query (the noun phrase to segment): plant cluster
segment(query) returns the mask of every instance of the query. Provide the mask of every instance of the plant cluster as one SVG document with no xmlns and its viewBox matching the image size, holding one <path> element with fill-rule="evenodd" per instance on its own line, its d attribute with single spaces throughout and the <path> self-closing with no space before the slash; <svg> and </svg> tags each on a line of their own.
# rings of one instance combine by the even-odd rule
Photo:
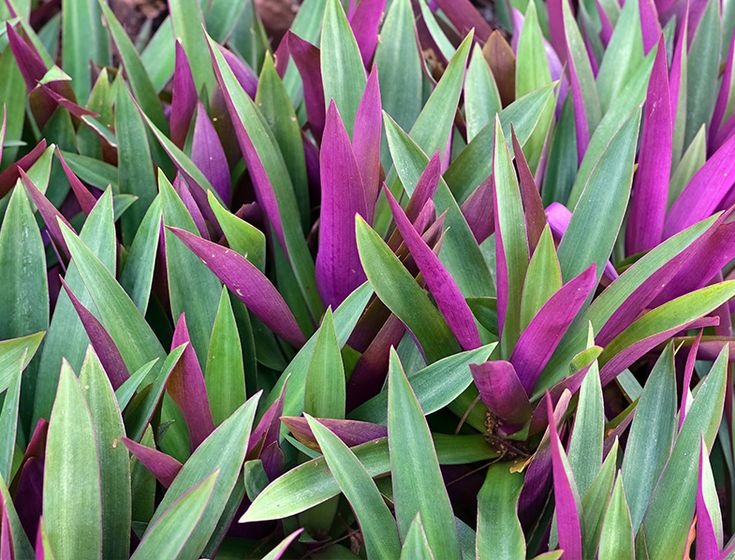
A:
<svg viewBox="0 0 735 560">
<path fill-rule="evenodd" d="M 735 559 L 735 391 L 730 364 L 735 268 L 735 3 L 731 0 L 499 0 L 489 21 L 467 0 L 304 0 L 289 31 L 270 39 L 252 0 L 169 0 L 163 16 L 131 36 L 105 0 L 6 0 L 0 8 L 0 158 L 0 560 L 322 558 L 413 559 Z"/>
</svg>

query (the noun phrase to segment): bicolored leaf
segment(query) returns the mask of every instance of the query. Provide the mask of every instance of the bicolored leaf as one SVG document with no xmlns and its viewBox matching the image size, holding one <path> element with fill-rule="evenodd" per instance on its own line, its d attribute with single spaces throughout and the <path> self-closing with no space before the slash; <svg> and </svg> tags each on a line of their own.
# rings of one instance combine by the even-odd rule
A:
<svg viewBox="0 0 735 560">
<path fill-rule="evenodd" d="M 392 478 L 393 497 L 399 530 L 404 539 L 416 514 L 421 514 L 427 533 L 427 538 L 432 549 L 439 558 L 454 558 L 459 556 L 459 547 L 452 509 L 439 469 L 439 465 L 429 429 L 420 406 L 411 388 L 395 350 L 391 350 L 391 356 L 388 383 L 388 440 Z"/>
</svg>

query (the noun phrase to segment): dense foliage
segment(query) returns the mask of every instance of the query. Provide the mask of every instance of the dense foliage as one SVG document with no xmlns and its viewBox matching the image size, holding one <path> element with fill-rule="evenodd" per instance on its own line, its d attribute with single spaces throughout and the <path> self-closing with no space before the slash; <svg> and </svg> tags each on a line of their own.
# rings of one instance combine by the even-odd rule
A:
<svg viewBox="0 0 735 560">
<path fill-rule="evenodd" d="M 131 36 L 108 3 L 94 0 L 6 0 L 0 8 L 0 101 L 4 105 L 0 134 L 0 559 L 338 558 L 397 559 L 735 559 L 735 405 L 730 363 L 735 246 L 735 0 L 499 0 L 481 14 L 469 0 L 304 0 L 289 31 L 270 37 L 251 0 L 175 0 Z"/>
</svg>

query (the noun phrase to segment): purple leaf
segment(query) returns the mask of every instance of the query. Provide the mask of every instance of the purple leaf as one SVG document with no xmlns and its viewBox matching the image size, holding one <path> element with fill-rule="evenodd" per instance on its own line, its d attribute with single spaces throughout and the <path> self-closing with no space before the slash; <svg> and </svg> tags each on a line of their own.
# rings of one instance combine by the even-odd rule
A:
<svg viewBox="0 0 735 560">
<path fill-rule="evenodd" d="M 69 260 L 70 254 L 59 225 L 59 221 L 63 222 L 69 229 L 74 230 L 67 220 L 35 185 L 27 174 L 23 170 L 19 168 L 19 173 L 26 190 L 38 210 L 55 245 L 64 255 Z"/>
<path fill-rule="evenodd" d="M 637 169 L 629 215 L 626 238 L 626 250 L 629 255 L 652 249 L 661 242 L 666 214 L 672 153 L 673 130 L 667 73 L 666 47 L 661 36 L 649 82 Z"/>
<path fill-rule="evenodd" d="M 231 200 L 230 172 L 226 156 L 220 140 L 203 104 L 199 103 L 197 107 L 197 114 L 192 142 L 191 155 L 192 161 L 208 179 L 217 193 L 228 206 Z"/>
<path fill-rule="evenodd" d="M 575 66 L 573 57 L 567 44 L 566 49 L 566 58 L 568 75 L 571 88 L 576 135 L 576 141 L 578 161 L 581 164 L 587 149 L 590 139 L 590 133 L 582 87 Z"/>
<path fill-rule="evenodd" d="M 690 388 L 695 364 L 700 344 L 702 339 L 703 331 L 700 329 L 696 338 L 690 349 L 686 359 L 685 368 L 682 385 L 682 393 L 679 411 L 678 429 L 681 430 L 688 410 L 688 401 L 691 395 Z"/>
<path fill-rule="evenodd" d="M 3 150 L 5 142 L 6 133 L 7 115 L 7 108 L 5 103 L 3 103 L 3 112 L 2 125 L 0 129 L 0 161 L 2 158 Z"/>
<path fill-rule="evenodd" d="M 415 229 L 399 204 L 387 188 L 384 191 L 387 198 L 397 227 L 404 241 L 423 276 L 426 283 L 438 307 L 461 346 L 466 350 L 474 349 L 481 345 L 480 336 L 472 313 L 455 281 L 430 248 Z"/>
<path fill-rule="evenodd" d="M 642 37 L 644 49 L 644 54 L 648 54 L 653 47 L 659 42 L 659 38 L 663 39 L 662 33 L 658 17 L 658 14 L 654 0 L 639 0 L 639 10 L 641 25 Z M 665 58 L 665 46 L 663 52 Z M 660 44 L 659 45 L 659 50 L 662 50 Z M 604 13 L 603 9 L 600 13 Z"/>
<path fill-rule="evenodd" d="M 374 208 L 379 194 L 380 182 L 380 150 L 382 126 L 382 110 L 377 67 L 374 67 L 369 76 L 363 97 L 358 107 L 355 119 L 352 147 L 354 155 L 362 181 L 367 204 L 365 219 L 372 223 Z M 368 2 L 360 2 L 357 13 L 359 13 L 361 7 Z"/>
<path fill-rule="evenodd" d="M 303 81 L 304 100 L 310 128 L 318 140 L 322 137 L 326 117 L 324 99 L 324 94 L 320 62 L 320 50 L 315 46 L 289 31 L 284 39 L 288 41 L 289 50 Z"/>
<path fill-rule="evenodd" d="M 719 323 L 719 318 L 704 317 L 672 328 L 655 334 L 641 340 L 627 347 L 613 357 L 601 368 L 600 372 L 601 382 L 603 386 L 612 381 L 618 374 L 631 365 L 637 360 L 654 348 L 679 332 L 697 328 L 701 328 L 713 326 Z"/>
<path fill-rule="evenodd" d="M 509 360 L 514 366 L 522 385 L 528 394 L 532 392 L 541 373 L 564 335 L 597 284 L 594 264 L 561 287 L 541 308 L 521 334 Z"/>
<path fill-rule="evenodd" d="M 672 121 L 672 126 L 675 125 L 682 83 L 682 56 L 686 47 L 686 40 L 688 25 L 688 10 L 684 10 L 683 19 L 679 25 L 678 34 L 674 50 L 669 77 L 670 102 Z"/>
<path fill-rule="evenodd" d="M 355 215 L 359 214 L 366 219 L 371 205 L 368 199 L 368 194 L 363 187 L 359 169 L 351 146 L 349 137 L 333 99 L 329 106 L 320 154 L 321 194 L 319 245 L 315 265 L 316 277 L 320 294 L 325 304 L 335 308 L 366 279 L 358 254 L 355 230 Z"/>
<path fill-rule="evenodd" d="M 170 487 L 183 465 L 176 459 L 159 450 L 142 445 L 124 436 L 122 440 L 125 446 L 148 471 L 166 488 Z"/>
<path fill-rule="evenodd" d="M 566 40 L 564 23 L 562 2 L 566 2 L 568 0 L 549 0 L 547 3 L 549 32 L 550 40 L 552 46 L 562 64 L 566 63 L 567 57 Z"/>
<path fill-rule="evenodd" d="M 112 338 L 107 332 L 101 323 L 78 299 L 62 277 L 61 279 L 62 285 L 81 321 L 89 338 L 93 348 L 110 380 L 113 389 L 117 389 L 130 377 L 122 357 Z"/>
<path fill-rule="evenodd" d="M 433 198 L 436 191 L 441 173 L 441 165 L 440 152 L 438 149 L 432 157 L 421 174 L 409 199 L 406 209 L 406 214 L 413 223 L 427 202 Z"/>
<path fill-rule="evenodd" d="M 27 43 L 10 23 L 6 21 L 6 28 L 8 40 L 19 69 L 24 79 L 28 91 L 33 90 L 37 84 L 45 75 L 47 71 L 46 66 L 41 58 L 34 48 Z"/>
<path fill-rule="evenodd" d="M 731 40 L 727 58 L 724 68 L 724 72 L 712 118 L 709 133 L 709 147 L 715 144 L 715 141 L 723 123 L 723 118 L 727 109 L 731 83 L 735 52 L 735 34 Z"/>
<path fill-rule="evenodd" d="M 387 426 L 360 421 L 322 418 L 317 418 L 318 421 L 329 429 L 349 447 L 358 445 L 382 438 L 387 437 Z M 281 417 L 282 421 L 300 442 L 313 449 L 320 449 L 316 441 L 306 419 L 302 417 Z"/>
<path fill-rule="evenodd" d="M 612 36 L 614 28 L 611 23 L 599 0 L 595 0 L 595 2 L 600 19 L 601 25 L 600 38 L 606 48 Z"/>
<path fill-rule="evenodd" d="M 706 454 L 706 446 L 703 436 L 700 436 L 699 470 L 698 479 L 698 483 L 696 499 L 696 560 L 708 560 L 721 558 L 716 534 L 713 522 L 705 501 L 703 489 L 703 474 L 705 466 L 705 461 L 709 461 Z"/>
<path fill-rule="evenodd" d="M 214 430 L 214 426 L 203 374 L 195 351 L 191 344 L 184 313 L 179 318 L 173 335 L 171 350 L 188 342 L 181 357 L 174 367 L 166 383 L 167 391 L 181 410 L 189 432 L 190 445 L 192 450 L 196 449 Z"/>
<path fill-rule="evenodd" d="M 493 30 L 484 18 L 473 5 L 469 0 L 436 0 L 436 5 L 443 11 L 446 16 L 457 29 L 459 33 L 460 37 L 465 37 L 473 28 L 475 31 L 475 38 L 483 44 L 489 37 Z"/>
<path fill-rule="evenodd" d="M 347 409 L 352 410 L 375 395 L 379 393 L 385 381 L 389 360 L 389 351 L 391 346 L 397 347 L 405 332 L 405 327 L 401 320 L 394 315 L 390 315 L 363 353 L 360 357 L 347 384 Z"/>
<path fill-rule="evenodd" d="M 43 501 L 44 458 L 34 456 L 24 462 L 16 476 L 14 499 L 19 519 L 27 535 L 33 535 L 37 530 L 42 513 Z"/>
<path fill-rule="evenodd" d="M 512 364 L 507 361 L 497 360 L 479 364 L 470 364 L 470 368 L 476 386 L 482 400 L 488 408 L 492 412 L 501 419 L 515 426 L 523 425 L 531 416 L 532 410 L 528 395 L 521 383 Z"/>
<path fill-rule="evenodd" d="M 240 119 L 238 113 L 231 96 L 225 87 L 223 77 L 214 58 L 214 53 L 210 47 L 216 76 L 225 100 L 232 123 L 253 184 L 258 202 L 271 224 L 282 247 L 286 247 L 281 218 L 277 200 L 269 177 L 244 125 Z M 224 53 L 228 51 L 217 46 Z"/>
<path fill-rule="evenodd" d="M 686 187 L 670 208 L 664 227 L 664 237 L 667 238 L 701 220 L 710 216 L 718 207 L 721 201 L 725 198 L 735 182 L 735 137 L 731 137 L 710 157 L 704 165 L 692 178 Z"/>
<path fill-rule="evenodd" d="M 546 398 L 547 413 L 550 430 L 550 446 L 551 450 L 554 492 L 559 547 L 564 550 L 564 557 L 568 560 L 582 560 L 582 545 L 578 506 L 579 499 L 568 466 L 566 456 L 558 435 L 551 399 L 547 392 Z"/>
<path fill-rule="evenodd" d="M 183 148 L 198 99 L 197 93 L 190 66 L 181 41 L 177 39 L 175 49 L 175 67 L 173 77 L 171 109 L 169 120 L 170 128 L 170 138 L 179 148 Z"/>
<path fill-rule="evenodd" d="M 193 197 L 190 189 L 186 181 L 181 173 L 177 173 L 173 185 L 174 189 L 181 199 L 192 219 L 200 235 L 205 239 L 209 239 L 209 235 L 204 217 L 199 207 Z"/>
<path fill-rule="evenodd" d="M 493 178 L 491 176 L 476 188 L 464 202 L 460 208 L 478 244 L 482 243 L 486 239 L 495 231 L 494 208 L 493 201 L 492 182 Z"/>
<path fill-rule="evenodd" d="M 19 177 L 18 168 L 26 171 L 34 164 L 43 153 L 47 146 L 46 140 L 42 139 L 33 149 L 24 156 L 12 164 L 0 174 L 0 198 L 5 196 L 15 184 Z"/>
<path fill-rule="evenodd" d="M 225 60 L 232 71 L 236 79 L 244 91 L 250 98 L 254 99 L 257 91 L 258 83 L 257 75 L 236 55 L 220 45 L 217 45 Z M 216 71 L 216 63 L 215 68 Z"/>
<path fill-rule="evenodd" d="M 551 388 L 548 392 L 555 406 L 559 403 L 562 396 L 566 394 L 570 396 L 575 395 L 580 388 L 583 381 L 590 368 L 589 364 L 583 368 L 564 378 Z M 536 405 L 534 409 L 529 427 L 529 434 L 535 434 L 547 428 L 548 424 L 545 401 L 542 398 Z"/>
<path fill-rule="evenodd" d="M 73 192 L 83 212 L 88 216 L 96 204 L 96 199 L 71 169 L 66 162 L 60 149 L 57 148 L 57 155 Z"/>
<path fill-rule="evenodd" d="M 290 55 L 288 41 L 282 38 L 279 43 L 273 55 L 275 68 L 278 75 L 281 79 L 283 79 L 287 70 L 290 59 Z"/>
<path fill-rule="evenodd" d="M 280 294 L 267 277 L 256 267 L 236 252 L 201 238 L 184 230 L 172 227 L 167 227 L 205 263 L 220 280 L 244 302 L 248 309 L 275 333 L 294 346 L 299 347 L 305 342 L 305 338 L 290 310 Z"/>
<path fill-rule="evenodd" d="M 350 15 L 349 22 L 362 57 L 363 63 L 366 67 L 370 64 L 378 43 L 378 30 L 386 5 L 386 0 L 361 0 L 352 14 Z"/>
<path fill-rule="evenodd" d="M 524 207 L 529 248 L 530 253 L 533 253 L 546 225 L 546 216 L 541 197 L 537 186 L 513 127 L 511 127 L 513 149 L 515 156 L 516 166 L 518 171 L 520 190 Z"/>
<path fill-rule="evenodd" d="M 275 443 L 278 444 L 280 432 L 280 420 L 283 410 L 288 381 L 285 381 L 278 399 L 272 403 L 260 419 L 250 436 L 247 452 L 249 457 L 255 450 L 259 451 L 261 455 L 264 449 Z"/>
</svg>

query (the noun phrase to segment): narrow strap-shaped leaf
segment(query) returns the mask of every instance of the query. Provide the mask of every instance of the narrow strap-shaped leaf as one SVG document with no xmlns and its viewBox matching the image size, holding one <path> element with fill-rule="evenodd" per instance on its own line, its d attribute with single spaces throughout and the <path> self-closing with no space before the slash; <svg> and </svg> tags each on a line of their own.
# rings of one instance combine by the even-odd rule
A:
<svg viewBox="0 0 735 560">
<path fill-rule="evenodd" d="M 196 0 L 168 0 L 169 12 L 173 30 L 176 37 L 180 40 L 190 62 L 194 81 L 196 85 L 196 91 L 200 91 L 205 87 L 210 91 L 214 89 L 214 77 L 210 60 L 207 53 L 204 26 L 204 20 L 201 4 Z"/>
<path fill-rule="evenodd" d="M 670 104 L 665 45 L 662 37 L 659 44 L 648 88 L 647 98 L 644 110 L 644 120 L 635 181 L 627 228 L 626 248 L 628 255 L 651 249 L 661 242 L 666 212 L 671 162 L 673 129 Z M 643 5 L 650 0 L 642 0 Z"/>
<path fill-rule="evenodd" d="M 364 538 L 367 552 L 371 557 L 390 559 L 395 558 L 399 554 L 400 546 L 396 524 L 375 483 L 353 452 L 332 432 L 313 418 L 306 416 L 310 427 L 320 447 L 331 472 L 354 510 Z"/>
<path fill-rule="evenodd" d="M 118 388 L 130 377 L 122 357 L 113 340 L 99 321 L 82 303 L 76 296 L 62 277 L 61 283 L 81 321 L 93 347 L 107 374 L 114 389 Z"/>
<path fill-rule="evenodd" d="M 20 167 L 18 170 L 23 184 L 29 196 L 42 218 L 46 226 L 48 232 L 60 252 L 67 258 L 69 257 L 68 249 L 63 239 L 58 221 L 65 223 L 70 229 L 73 229 L 71 225 L 66 219 L 46 197 L 33 183 L 29 176 Z"/>
<path fill-rule="evenodd" d="M 600 537 L 599 552 L 599 560 L 622 560 L 634 557 L 634 550 L 633 533 L 630 513 L 623 488 L 623 477 L 618 476 L 614 486 L 604 518 Z"/>
<path fill-rule="evenodd" d="M 267 277 L 246 259 L 233 251 L 178 228 L 169 227 L 168 230 L 172 232 L 208 266 L 212 272 L 246 304 L 250 310 L 277 334 L 295 346 L 301 346 L 304 342 L 304 337 L 285 302 Z"/>
<path fill-rule="evenodd" d="M 474 381 L 482 400 L 491 412 L 504 421 L 516 425 L 522 425 L 530 418 L 532 413 L 531 404 L 514 368 L 510 362 L 499 360 L 495 360 L 484 363 L 469 365 Z"/>
<path fill-rule="evenodd" d="M 351 135 L 354 129 L 355 118 L 362 94 L 366 84 L 366 76 L 359 48 L 339 0 L 326 0 L 321 39 L 321 72 L 323 80 L 325 106 L 333 99 L 343 117 L 346 129 Z"/>
<path fill-rule="evenodd" d="M 679 409 L 678 429 L 680 431 L 692 401 L 692 396 L 690 388 L 695 366 L 695 364 L 703 333 L 701 328 L 687 355 L 685 366 L 684 374 L 681 386 L 681 402 Z"/>
<path fill-rule="evenodd" d="M 167 391 L 182 411 L 189 433 L 191 449 L 196 449 L 214 429 L 208 396 L 203 374 L 197 357 L 191 344 L 184 313 L 177 321 L 172 340 L 172 350 L 181 345 L 188 343 L 181 357 L 177 362 L 167 382 Z"/>
<path fill-rule="evenodd" d="M 404 540 L 401 552 L 400 560 L 435 560 L 435 556 L 429 544 L 424 527 L 421 521 L 421 514 L 417 513 L 415 517 L 412 521 Z"/>
<path fill-rule="evenodd" d="M 366 213 L 365 217 L 368 221 L 372 221 L 373 213 L 379 190 L 381 169 L 380 162 L 382 123 L 382 105 L 379 86 L 377 65 L 370 72 L 363 96 L 357 110 L 352 145 L 354 156 L 358 166 L 362 180 L 364 195 L 367 201 Z M 360 7 L 370 2 L 360 2 Z M 323 143 L 327 141 L 328 136 Z"/>
<path fill-rule="evenodd" d="M 255 396 L 242 406 L 213 432 L 197 449 L 186 462 L 159 504 L 150 523 L 155 523 L 163 517 L 168 509 L 194 485 L 204 480 L 213 469 L 220 469 L 211 497 L 199 522 L 194 529 L 185 540 L 181 554 L 186 557 L 196 557 L 203 551 L 216 527 L 235 485 L 244 460 L 248 440 L 259 396 Z"/>
<path fill-rule="evenodd" d="M 197 102 L 197 91 L 187 56 L 181 41 L 177 40 L 175 53 L 175 66 L 173 78 L 171 105 L 171 112 L 169 118 L 171 139 L 179 148 L 183 148 Z"/>
<path fill-rule="evenodd" d="M 132 557 L 137 560 L 144 560 L 162 555 L 173 558 L 178 556 L 199 524 L 206 511 L 214 492 L 215 486 L 218 480 L 219 470 L 215 470 L 212 474 L 181 495 L 160 517 L 157 522 L 149 525 Z"/>
<path fill-rule="evenodd" d="M 717 558 L 720 554 L 720 547 L 718 543 L 712 519 L 705 500 L 704 491 L 704 477 L 705 461 L 709 461 L 705 444 L 702 440 L 700 447 L 699 462 L 699 470 L 696 503 L 696 539 L 697 545 L 695 558 L 698 560 L 704 560 L 710 558 Z"/>
<path fill-rule="evenodd" d="M 346 129 L 334 101 L 329 104 L 324 136 L 320 152 L 320 169 L 322 196 L 320 212 L 319 246 L 315 263 L 319 292 L 327 305 L 337 306 L 358 286 L 366 280 L 358 253 L 354 230 L 354 222 L 356 213 L 368 220 L 375 202 L 369 200 L 369 194 L 364 185 Z"/>
<path fill-rule="evenodd" d="M 544 45 L 543 33 L 539 24 L 535 2 L 529 2 L 520 32 L 513 38 L 517 38 L 517 52 L 515 85 L 517 98 L 546 85 L 551 82 L 551 75 Z"/>
<path fill-rule="evenodd" d="M 315 46 L 297 35 L 292 30 L 288 32 L 282 41 L 287 41 L 290 54 L 302 78 L 304 99 L 308 120 L 309 127 L 317 138 L 321 138 L 324 128 L 326 112 L 325 98 L 320 65 L 320 50 Z"/>
<path fill-rule="evenodd" d="M 430 546 L 440 558 L 459 558 L 459 547 L 452 509 L 439 469 L 439 464 L 426 420 L 407 379 L 395 350 L 391 350 L 391 355 L 388 384 L 388 439 L 392 477 L 393 496 L 399 529 L 404 538 L 415 515 L 420 512 L 425 525 Z"/>
<path fill-rule="evenodd" d="M 227 203 L 231 200 L 230 175 L 228 164 L 221 142 L 203 104 L 200 101 L 197 105 L 197 111 L 192 140 L 191 157 L 192 161 L 208 179 L 218 196 Z"/>
<path fill-rule="evenodd" d="M 96 200 L 86 187 L 71 169 L 64 158 L 61 150 L 57 149 L 57 155 L 74 194 L 81 207 L 83 212 L 88 215 L 95 206 Z"/>
<path fill-rule="evenodd" d="M 174 458 L 156 449 L 148 447 L 123 436 L 122 441 L 127 449 L 134 455 L 136 459 L 148 469 L 165 488 L 170 487 L 183 465 Z"/>
<path fill-rule="evenodd" d="M 533 253 L 537 245 L 546 224 L 546 216 L 540 194 L 534 178 L 519 141 L 513 126 L 511 124 L 512 145 L 518 171 L 520 190 L 526 217 L 525 217 L 527 233 L 529 245 L 529 251 Z"/>
<path fill-rule="evenodd" d="M 445 319 L 461 346 L 466 350 L 471 350 L 481 345 L 480 336 L 474 321 L 472 313 L 457 285 L 449 273 L 432 250 L 416 231 L 403 210 L 388 189 L 384 190 L 391 209 L 394 220 L 403 240 L 417 264 L 430 291 Z"/>
<path fill-rule="evenodd" d="M 502 108 L 500 97 L 494 77 L 479 45 L 475 45 L 472 52 L 464 84 L 465 116 L 467 128 L 467 138 L 469 143 L 477 136 L 479 132 L 494 121 L 495 114 L 499 113 Z"/>
<path fill-rule="evenodd" d="M 383 425 L 353 420 L 342 420 L 326 418 L 318 418 L 319 423 L 326 427 L 341 441 L 350 448 L 379 439 L 387 437 L 387 428 Z M 307 419 L 302 417 L 282 417 L 281 420 L 298 440 L 309 447 L 319 450 L 320 446 Z"/>
<path fill-rule="evenodd" d="M 526 556 L 526 544 L 517 512 L 518 500 L 523 484 L 523 476 L 510 470 L 508 464 L 498 463 L 489 468 L 483 485 L 478 495 L 477 532 L 476 551 L 478 560 L 509 560 Z"/>
<path fill-rule="evenodd" d="M 567 330 L 594 289 L 597 283 L 594 264 L 586 270 L 565 284 L 545 303 L 520 336 L 510 358 L 526 391 L 532 392 L 541 373 Z"/>
<path fill-rule="evenodd" d="M 101 494 L 102 530 L 102 557 L 129 557 L 131 517 L 131 508 L 130 464 L 128 455 L 121 443 L 125 430 L 120 410 L 111 384 L 101 362 L 89 347 L 78 379 L 88 405 L 92 419 L 99 461 L 99 475 Z"/>
<path fill-rule="evenodd" d="M 524 282 L 520 313 L 521 317 L 521 328 L 525 329 L 547 301 L 562 287 L 561 271 L 550 227 L 545 227 L 531 257 Z"/>
<path fill-rule="evenodd" d="M 386 4 L 386 0 L 366 0 L 359 3 L 349 18 L 349 22 L 361 55 L 363 63 L 368 66 L 372 59 L 379 41 L 378 30 Z"/>
<path fill-rule="evenodd" d="M 46 449 L 43 488 L 43 511 L 48 540 L 58 558 L 96 559 L 101 557 L 102 546 L 101 488 L 99 460 L 92 417 L 76 376 L 67 363 L 63 363 L 61 371 L 59 386 L 50 421 Z"/>
<path fill-rule="evenodd" d="M 262 560 L 280 560 L 280 559 L 287 549 L 297 538 L 303 531 L 303 529 L 298 529 L 286 537 L 273 549 L 266 555 L 264 556 Z"/>
<path fill-rule="evenodd" d="M 457 347 L 455 340 L 444 319 L 405 267 L 374 230 L 358 216 L 356 225 L 357 231 L 357 243 L 362 263 L 371 284 L 383 303 L 401 319 L 416 337 L 430 362 L 454 353 Z"/>
<path fill-rule="evenodd" d="M 558 435 L 551 398 L 547 392 L 545 399 L 547 408 L 547 414 L 550 430 L 550 442 L 553 474 L 555 506 L 559 546 L 565 551 L 565 556 L 571 560 L 582 560 L 582 538 L 579 514 L 580 508 L 580 501 L 568 461 Z"/>
<path fill-rule="evenodd" d="M 304 410 L 319 417 L 336 418 L 343 418 L 345 414 L 345 379 L 344 366 L 331 312 L 329 308 L 325 314 L 319 329 L 313 354 L 308 369 L 306 380 L 304 398 Z"/>
<path fill-rule="evenodd" d="M 4 480 L 11 480 L 13 457 L 16 445 L 16 440 L 18 429 L 20 399 L 22 374 L 26 360 L 27 350 L 19 359 L 4 367 L 2 373 L 3 377 L 9 377 L 9 383 L 4 397 L 0 419 L 0 477 Z M 5 507 L 2 512 L 5 514 Z"/>
</svg>

